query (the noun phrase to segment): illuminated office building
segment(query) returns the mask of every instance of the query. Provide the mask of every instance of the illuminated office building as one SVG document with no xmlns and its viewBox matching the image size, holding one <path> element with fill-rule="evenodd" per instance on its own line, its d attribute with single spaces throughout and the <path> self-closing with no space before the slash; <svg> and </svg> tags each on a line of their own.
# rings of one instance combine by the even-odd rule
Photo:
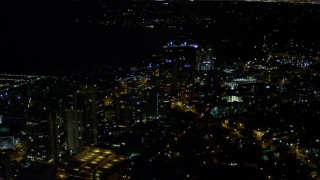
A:
<svg viewBox="0 0 320 180">
<path fill-rule="evenodd" d="M 138 122 L 142 120 L 142 102 L 137 96 L 137 95 L 130 94 L 132 95 L 125 94 L 123 94 L 116 98 L 115 99 L 113 105 L 114 105 L 116 121 L 121 124 L 124 125 L 131 125 L 136 122 Z"/>
<path fill-rule="evenodd" d="M 73 150 L 75 149 L 83 146 L 82 131 L 82 111 L 80 110 L 69 109 L 66 111 L 67 121 L 67 143 L 68 141 L 67 147 L 68 149 Z"/>
<path fill-rule="evenodd" d="M 160 89 L 164 92 L 164 98 L 168 100 L 176 101 L 180 101 L 186 103 L 190 100 L 190 96 L 193 92 L 193 86 L 195 81 L 195 77 L 196 59 L 198 44 L 189 44 L 185 42 L 179 43 L 170 42 L 165 46 L 163 48 L 163 55 L 162 62 L 159 69 L 159 85 Z"/>
<path fill-rule="evenodd" d="M 99 107 L 99 102 L 97 97 L 98 89 L 94 86 L 82 86 L 77 90 L 73 94 L 68 96 L 71 98 L 70 103 L 71 107 L 67 109 L 66 113 L 67 119 L 67 133 L 68 141 L 67 143 L 68 149 L 72 150 L 79 147 L 85 146 L 89 146 L 97 144 L 97 136 L 98 132 L 97 127 L 97 114 Z"/>
<path fill-rule="evenodd" d="M 146 114 L 146 120 L 151 120 L 165 118 L 170 109 L 171 104 L 171 100 L 167 98 L 169 97 L 168 91 L 166 94 L 163 90 L 155 89 L 149 89 L 151 90 L 146 90 L 145 93 L 144 98 L 145 96 L 144 102 L 145 106 L 144 107 L 144 111 Z"/>
<path fill-rule="evenodd" d="M 29 108 L 27 113 L 26 122 L 26 132 L 28 144 L 27 161 L 33 164 L 41 163 L 50 164 L 54 164 L 58 162 L 65 148 L 64 133 L 64 120 L 62 116 L 63 113 L 57 110 L 39 104 Z"/>
</svg>

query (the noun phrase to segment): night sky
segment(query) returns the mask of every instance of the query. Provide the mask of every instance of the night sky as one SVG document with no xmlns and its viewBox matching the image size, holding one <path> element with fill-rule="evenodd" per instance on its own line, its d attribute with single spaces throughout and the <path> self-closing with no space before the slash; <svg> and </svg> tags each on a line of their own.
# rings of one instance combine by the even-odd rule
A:
<svg viewBox="0 0 320 180">
<path fill-rule="evenodd" d="M 121 64 L 125 64 L 128 62 L 134 64 L 141 61 L 150 54 L 156 48 L 161 47 L 162 41 L 155 41 L 152 33 L 138 31 L 116 30 L 108 30 L 93 26 L 88 26 L 78 25 L 73 22 L 74 16 L 79 15 L 72 1 L 68 1 L 61 3 L 53 2 L 55 3 L 41 2 L 11 1 L 1 5 L 0 35 L 1 39 L 0 43 L 0 58 L 2 63 L 6 62 L 7 66 L 1 66 L 1 71 L 24 71 L 30 69 L 26 72 L 51 70 L 55 68 L 75 66 L 90 63 Z"/>
<path fill-rule="evenodd" d="M 113 64 L 134 65 L 147 59 L 177 34 L 169 31 L 141 29 L 137 30 L 123 28 L 123 29 L 102 28 L 96 24 L 83 24 L 74 22 L 77 16 L 85 16 L 88 11 L 94 12 L 99 7 L 99 3 L 89 3 L 96 6 L 89 10 L 84 6 L 78 9 L 75 1 L 68 0 L 63 2 L 25 1 L 15 1 L 1 2 L 0 9 L 0 57 L 1 63 L 7 63 L 0 66 L 0 71 L 25 72 L 31 73 L 38 71 L 46 72 L 58 70 L 67 71 L 71 67 L 95 63 Z M 221 38 L 233 35 L 237 39 L 241 38 L 245 40 L 250 39 L 262 39 L 262 31 L 258 33 L 252 28 L 255 33 L 250 32 L 245 35 L 233 27 L 233 21 L 226 23 L 221 21 L 220 26 L 214 26 L 215 32 L 203 31 L 199 31 L 197 37 L 203 36 L 210 39 Z M 308 29 L 308 33 L 302 30 L 304 40 L 306 34 L 318 34 L 311 21 L 312 27 L 308 27 L 303 24 L 298 27 L 302 29 Z M 269 24 L 262 23 L 261 27 L 270 27 L 274 24 Z M 243 28 L 243 32 L 247 32 L 248 28 Z M 243 27 L 247 27 L 244 23 Z M 312 35 L 310 39 L 314 39 Z M 288 17 L 291 16 L 289 12 Z"/>
<path fill-rule="evenodd" d="M 70 28 L 68 23 L 69 15 L 67 12 L 67 6 L 61 6 L 56 3 L 48 4 L 50 3 L 32 2 L 23 2 L 11 1 L 1 6 L 1 49 L 0 47 L 2 61 L 15 66 L 14 68 L 28 68 L 40 63 L 43 64 L 56 62 L 56 63 L 64 61 L 60 58 L 64 54 L 66 59 L 70 56 L 70 52 L 67 47 L 70 46 Z"/>
</svg>

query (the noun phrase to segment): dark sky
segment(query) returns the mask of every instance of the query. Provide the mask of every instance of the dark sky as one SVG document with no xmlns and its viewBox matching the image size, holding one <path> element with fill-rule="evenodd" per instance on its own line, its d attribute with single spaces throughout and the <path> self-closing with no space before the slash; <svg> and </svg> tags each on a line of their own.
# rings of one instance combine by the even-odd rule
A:
<svg viewBox="0 0 320 180">
<path fill-rule="evenodd" d="M 75 66 L 86 63 L 120 63 L 124 64 L 127 62 L 134 64 L 151 55 L 152 50 L 162 46 L 160 45 L 166 41 L 161 37 L 149 32 L 126 30 L 110 30 L 99 27 L 83 25 L 73 23 L 74 17 L 82 13 L 81 10 L 77 9 L 73 1 L 67 0 L 63 2 L 45 1 L 10 1 L 5 3 L 1 2 L 0 9 L 0 55 L 1 63 L 6 62 L 7 66 L 1 66 L 0 70 L 3 71 L 31 69 L 30 71 L 41 69 L 44 71 L 58 67 L 63 67 Z M 155 40 L 155 38 L 162 39 L 162 41 Z"/>
<path fill-rule="evenodd" d="M 149 58 L 155 51 L 160 49 L 162 45 L 171 40 L 178 34 L 185 33 L 186 30 L 174 32 L 172 30 L 142 29 L 137 30 L 129 29 L 115 29 L 103 27 L 95 24 L 90 24 L 74 23 L 75 17 L 81 16 L 84 17 L 98 9 L 99 5 L 92 0 L 88 0 L 93 7 L 89 12 L 87 4 L 81 7 L 77 6 L 78 2 L 70 0 L 57 1 L 37 0 L 24 1 L 8 0 L 4 2 L 0 0 L 0 71 L 23 71 L 34 72 L 40 70 L 44 72 L 58 68 L 62 68 L 66 69 L 80 65 L 84 65 L 96 63 L 113 64 L 126 64 L 133 65 Z M 280 37 L 288 36 L 300 37 L 301 40 L 309 39 L 313 42 L 316 38 L 319 42 L 318 29 L 316 25 L 319 19 L 317 13 L 319 12 L 317 8 L 311 10 L 312 13 L 304 13 L 302 17 L 298 6 L 293 6 L 289 10 L 287 6 L 279 6 L 274 13 L 270 13 L 270 18 L 265 18 L 260 23 L 254 19 L 250 19 L 244 18 L 246 23 L 239 22 L 237 17 L 229 16 L 213 4 L 206 10 L 212 13 L 212 8 L 220 11 L 217 22 L 210 30 L 198 28 L 194 30 L 193 26 L 190 26 L 190 31 L 194 32 L 192 36 L 201 39 L 211 39 L 212 42 L 224 41 L 224 39 L 231 39 L 236 46 L 238 41 L 249 42 L 249 48 L 253 47 L 251 41 L 262 40 L 263 35 L 276 29 L 282 28 L 282 33 Z M 261 9 L 269 17 L 269 11 L 272 12 L 275 10 L 262 7 L 247 7 L 245 2 L 238 10 L 243 11 L 243 17 L 252 17 L 248 8 L 256 8 L 255 14 L 259 15 Z M 229 54 L 240 52 L 244 54 L 242 49 L 232 52 L 229 47 L 225 48 L 221 46 Z M 286 20 L 291 20 L 296 17 L 298 21 L 294 24 Z M 285 19 L 277 21 L 278 14 Z M 124 3 L 121 0 L 120 6 Z M 293 29 L 298 31 L 293 33 Z M 260 16 L 264 17 L 263 12 Z M 229 45 L 233 43 L 222 44 Z"/>
<path fill-rule="evenodd" d="M 38 1 L 8 1 L 5 3 L 1 2 L 0 8 L 1 17 L 0 23 L 1 46 L 0 50 L 1 54 L 0 55 L 1 61 L 20 68 L 27 68 L 27 65 L 33 65 L 41 63 L 43 64 L 57 62 L 63 62 L 60 57 L 63 55 L 70 56 L 68 48 L 71 42 L 70 35 L 70 25 L 68 22 L 71 14 L 67 11 L 70 6 L 65 2 L 63 7 L 58 3 L 45 3 Z"/>
</svg>

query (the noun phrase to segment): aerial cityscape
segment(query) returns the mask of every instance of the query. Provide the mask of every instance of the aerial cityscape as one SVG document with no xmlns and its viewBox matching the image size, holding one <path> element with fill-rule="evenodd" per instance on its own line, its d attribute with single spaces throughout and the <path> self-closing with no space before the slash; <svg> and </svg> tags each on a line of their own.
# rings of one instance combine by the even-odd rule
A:
<svg viewBox="0 0 320 180">
<path fill-rule="evenodd" d="M 9 2 L 0 8 L 0 180 L 65 180 L 72 179 L 95 180 L 146 179 L 150 180 L 191 179 L 320 179 L 320 132 L 317 128 L 320 121 L 320 5 L 315 1 L 137 1 L 74 0 L 61 3 L 37 2 Z"/>
</svg>

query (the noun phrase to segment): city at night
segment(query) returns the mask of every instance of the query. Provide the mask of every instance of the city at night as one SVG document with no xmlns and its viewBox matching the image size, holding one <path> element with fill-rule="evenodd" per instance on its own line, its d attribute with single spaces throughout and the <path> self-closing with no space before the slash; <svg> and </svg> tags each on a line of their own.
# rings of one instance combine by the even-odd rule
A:
<svg viewBox="0 0 320 180">
<path fill-rule="evenodd" d="M 0 3 L 0 180 L 137 180 L 222 179 L 286 180 L 299 179 L 320 179 L 320 133 L 319 129 L 320 120 L 320 1 L 314 0 L 236 0 L 232 1 L 200 0 L 67 0 L 62 2 L 36 1 L 9 1 Z"/>
</svg>

